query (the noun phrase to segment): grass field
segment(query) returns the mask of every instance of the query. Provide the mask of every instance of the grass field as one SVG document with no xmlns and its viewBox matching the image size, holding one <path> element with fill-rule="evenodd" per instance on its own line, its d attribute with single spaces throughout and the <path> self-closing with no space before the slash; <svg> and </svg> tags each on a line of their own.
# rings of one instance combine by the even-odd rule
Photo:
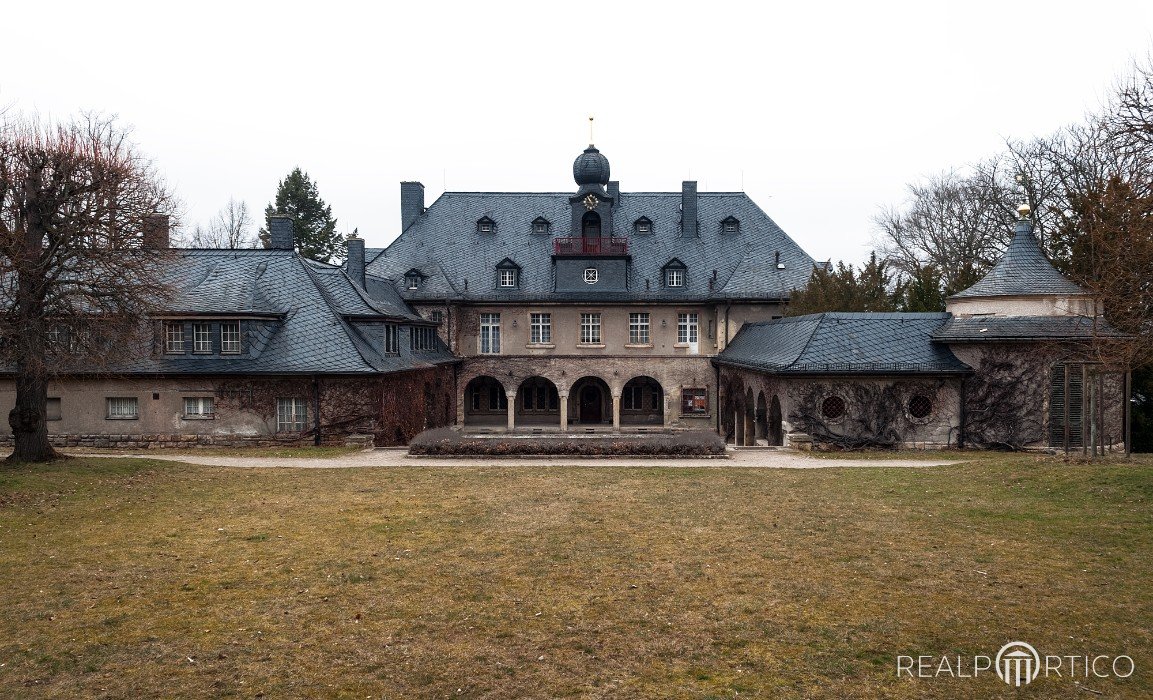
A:
<svg viewBox="0 0 1153 700">
<path fill-rule="evenodd" d="M 0 468 L 0 698 L 302 697 L 339 698 L 714 698 L 1153 697 L 1153 459 L 1091 467 L 1029 456 L 986 456 L 952 467 L 791 470 L 620 468 L 409 468 L 333 470 L 223 469 L 144 460 L 80 458 L 38 467 Z M 1130 679 L 1045 679 L 1014 691 L 989 672 L 976 679 L 897 679 L 896 655 L 992 655 L 1008 640 L 1028 641 L 1044 654 L 1128 654 L 1137 666 Z"/>
</svg>

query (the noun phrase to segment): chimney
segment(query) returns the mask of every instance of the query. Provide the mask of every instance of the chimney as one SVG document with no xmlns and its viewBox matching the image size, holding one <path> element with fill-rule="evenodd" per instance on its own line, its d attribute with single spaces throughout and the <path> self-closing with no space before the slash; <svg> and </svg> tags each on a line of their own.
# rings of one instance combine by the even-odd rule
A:
<svg viewBox="0 0 1153 700">
<path fill-rule="evenodd" d="M 291 250 L 294 248 L 294 238 L 293 221 L 290 216 L 277 214 L 270 217 L 270 249 Z"/>
<path fill-rule="evenodd" d="M 682 181 L 681 223 L 682 236 L 695 236 L 698 234 L 697 211 L 697 181 Z"/>
<path fill-rule="evenodd" d="M 347 250 L 347 258 L 346 269 L 347 273 L 352 280 L 363 289 L 366 289 L 365 270 L 365 241 L 354 234 L 346 240 Z"/>
<path fill-rule="evenodd" d="M 619 204 L 620 192 L 620 186 L 619 181 L 609 181 L 607 189 L 609 197 L 617 204 Z"/>
<path fill-rule="evenodd" d="M 154 213 L 144 217 L 142 224 L 142 248 L 152 250 L 161 250 L 170 248 L 170 218 L 168 214 Z"/>
<path fill-rule="evenodd" d="M 401 233 L 414 223 L 419 216 L 425 211 L 424 200 L 424 187 L 422 183 L 418 182 L 405 181 L 401 183 Z"/>
</svg>

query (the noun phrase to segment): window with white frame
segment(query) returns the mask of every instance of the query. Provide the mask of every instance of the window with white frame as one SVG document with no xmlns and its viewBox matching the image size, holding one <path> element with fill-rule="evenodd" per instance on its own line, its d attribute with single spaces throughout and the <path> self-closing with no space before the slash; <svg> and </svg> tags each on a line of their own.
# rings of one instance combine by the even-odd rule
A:
<svg viewBox="0 0 1153 700">
<path fill-rule="evenodd" d="M 512 288 L 517 286 L 517 269 L 499 269 L 499 285 L 503 288 Z"/>
<path fill-rule="evenodd" d="M 667 287 L 684 287 L 684 270 L 679 268 L 669 268 L 665 270 L 665 281 Z"/>
<path fill-rule="evenodd" d="M 678 343 L 687 344 L 698 342 L 698 313 L 680 313 L 678 316 Z"/>
<path fill-rule="evenodd" d="M 184 353 L 185 349 L 184 344 L 184 324 L 179 321 L 167 321 L 163 323 L 164 333 L 164 347 L 166 353 Z"/>
<path fill-rule="evenodd" d="M 650 314 L 646 312 L 629 313 L 629 344 L 650 344 Z"/>
<path fill-rule="evenodd" d="M 240 320 L 234 321 L 222 321 L 220 326 L 221 342 L 221 350 L 222 354 L 239 354 L 241 350 Z"/>
<path fill-rule="evenodd" d="M 205 322 L 197 322 L 192 324 L 193 336 L 193 353 L 211 353 L 212 349 L 211 328 L 209 323 Z"/>
<path fill-rule="evenodd" d="M 601 313 L 581 313 L 580 318 L 580 344 L 597 344 L 601 343 Z"/>
<path fill-rule="evenodd" d="M 214 418 L 214 401 L 213 397 L 184 397 L 184 418 L 189 419 L 210 419 Z"/>
<path fill-rule="evenodd" d="M 106 399 L 107 418 L 115 420 L 133 420 L 138 419 L 139 415 L 138 410 L 138 399 L 135 397 L 110 397 Z"/>
<path fill-rule="evenodd" d="M 384 354 L 399 354 L 399 327 L 395 324 L 386 324 L 384 327 Z"/>
<path fill-rule="evenodd" d="M 547 344 L 552 342 L 551 331 L 551 313 L 530 313 L 530 344 Z"/>
<path fill-rule="evenodd" d="M 305 398 L 293 397 L 287 398 L 277 398 L 277 432 L 300 432 L 306 429 L 307 423 L 307 406 Z"/>
<path fill-rule="evenodd" d="M 500 354 L 500 313 L 482 313 L 480 316 L 480 353 L 485 354 Z"/>
</svg>

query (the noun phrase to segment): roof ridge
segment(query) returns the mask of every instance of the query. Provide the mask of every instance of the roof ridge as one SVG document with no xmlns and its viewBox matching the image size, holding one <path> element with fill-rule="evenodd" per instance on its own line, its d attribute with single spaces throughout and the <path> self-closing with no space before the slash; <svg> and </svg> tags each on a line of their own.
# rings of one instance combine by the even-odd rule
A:
<svg viewBox="0 0 1153 700">
<path fill-rule="evenodd" d="M 353 330 L 347 320 L 337 311 L 338 307 L 335 300 L 330 293 L 319 280 L 316 273 L 305 261 L 303 256 L 297 255 L 294 259 L 302 268 L 324 301 L 327 309 L 343 331 L 349 342 L 361 357 L 365 364 L 373 369 L 377 369 L 377 363 L 373 362 L 379 358 L 369 359 L 362 350 L 359 343 L 352 336 Z"/>
</svg>

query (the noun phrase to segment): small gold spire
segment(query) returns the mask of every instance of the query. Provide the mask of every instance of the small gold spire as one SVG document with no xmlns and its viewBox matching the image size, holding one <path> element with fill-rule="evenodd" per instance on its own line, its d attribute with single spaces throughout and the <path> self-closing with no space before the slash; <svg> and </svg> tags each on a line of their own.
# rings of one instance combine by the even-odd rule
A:
<svg viewBox="0 0 1153 700">
<path fill-rule="evenodd" d="M 588 118 L 589 124 L 590 142 L 590 146 L 593 146 L 595 144 L 593 128 L 594 117 L 590 115 Z"/>
<path fill-rule="evenodd" d="M 1029 219 L 1031 212 L 1031 208 L 1027 202 L 1021 202 L 1017 209 L 1020 219 Z"/>
</svg>

